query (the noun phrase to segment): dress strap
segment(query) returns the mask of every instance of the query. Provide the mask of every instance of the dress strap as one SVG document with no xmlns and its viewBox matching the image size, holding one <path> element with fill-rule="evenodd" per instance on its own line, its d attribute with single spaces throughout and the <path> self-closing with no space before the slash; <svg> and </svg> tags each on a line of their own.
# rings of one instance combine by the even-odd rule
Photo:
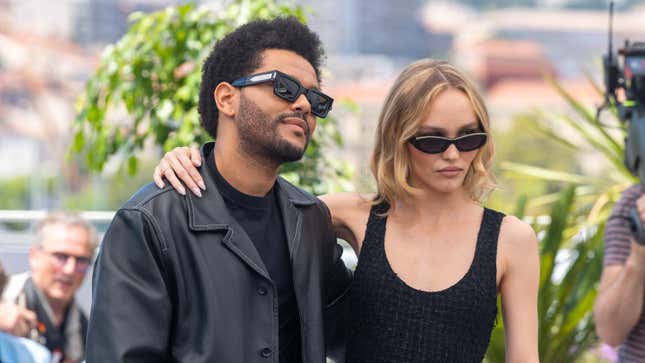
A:
<svg viewBox="0 0 645 363">
<path fill-rule="evenodd" d="M 477 242 L 475 259 L 472 266 L 476 275 L 487 291 L 496 291 L 497 252 L 498 240 L 502 221 L 505 215 L 502 213 L 491 209 L 485 208 Z"/>
<path fill-rule="evenodd" d="M 505 214 L 491 209 L 485 208 L 482 223 L 480 230 L 480 234 L 479 239 L 482 239 L 487 242 L 494 245 L 488 247 L 496 247 L 499 236 L 502 221 L 505 216 Z M 496 252 L 496 249 L 492 250 Z"/>
<path fill-rule="evenodd" d="M 366 228 L 365 237 L 363 243 L 363 249 L 367 245 L 376 243 L 378 244 L 382 244 L 384 239 L 387 216 L 381 215 L 389 209 L 389 205 L 386 203 L 382 203 L 371 206 L 370 211 Z"/>
</svg>

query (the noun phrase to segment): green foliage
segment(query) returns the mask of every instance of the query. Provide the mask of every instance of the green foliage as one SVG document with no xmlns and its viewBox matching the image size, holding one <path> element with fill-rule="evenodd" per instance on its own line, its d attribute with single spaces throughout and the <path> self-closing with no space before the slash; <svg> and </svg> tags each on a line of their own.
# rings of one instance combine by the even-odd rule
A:
<svg viewBox="0 0 645 363">
<path fill-rule="evenodd" d="M 530 116 L 533 120 L 534 129 L 547 138 L 567 149 L 571 149 L 579 155 L 592 154 L 596 159 L 594 163 L 604 165 L 603 172 L 597 175 L 584 175 L 579 168 L 560 168 L 552 164 L 536 165 L 521 164 L 510 162 L 502 162 L 501 167 L 506 177 L 521 180 L 539 180 L 554 183 L 576 185 L 575 214 L 581 216 L 586 214 L 586 224 L 597 225 L 606 220 L 614 203 L 626 187 L 638 181 L 623 164 L 624 147 L 623 142 L 626 135 L 625 125 L 618 121 L 614 107 L 604 113 L 606 120 L 601 121 L 597 119 L 595 109 L 584 105 L 554 80 L 550 80 L 557 92 L 566 100 L 572 111 L 568 113 L 559 113 L 536 110 Z M 559 199 L 558 192 L 550 192 L 530 200 L 527 207 L 531 210 L 539 212 Z M 545 148 L 552 155 L 562 156 L 555 149 Z M 589 77 L 589 80 L 600 95 L 601 89 Z"/>
<path fill-rule="evenodd" d="M 141 186 L 150 182 L 153 171 L 156 161 L 146 160 L 142 160 L 134 175 L 129 174 L 126 169 L 122 169 L 118 172 L 113 174 L 104 173 L 100 175 L 93 176 L 82 183 L 79 189 L 72 191 L 67 191 L 61 198 L 62 207 L 67 210 L 116 210 L 138 190 Z"/>
<path fill-rule="evenodd" d="M 535 198 L 556 193 L 566 185 L 566 178 L 546 178 L 546 174 L 542 174 L 542 178 L 535 178 L 533 174 L 516 172 L 517 168 L 513 170 L 505 168 L 510 165 L 522 165 L 527 171 L 537 167 L 540 171 L 548 169 L 554 172 L 562 170 L 580 172 L 577 149 L 554 140 L 539 130 L 544 127 L 540 123 L 540 119 L 536 117 L 536 112 L 525 112 L 513 118 L 511 126 L 504 130 L 498 131 L 494 133 L 496 158 L 504 163 L 496 163 L 495 174 L 504 176 L 498 180 L 500 193 L 493 193 L 487 204 L 491 208 L 506 210 L 515 203 L 515 199 L 524 194 L 530 201 L 529 213 L 534 214 L 545 214 L 549 212 L 548 206 L 539 205 L 534 202 Z M 548 157 L 552 155 L 557 155 L 557 157 Z M 544 152 L 548 149 L 548 154 Z"/>
<path fill-rule="evenodd" d="M 210 138 L 200 126 L 197 108 L 202 62 L 212 48 L 212 44 L 240 25 L 254 19 L 293 15 L 304 21 L 304 9 L 282 5 L 273 0 L 236 0 L 220 11 L 214 12 L 206 8 L 189 4 L 173 7 L 147 15 L 136 13 L 131 16 L 132 25 L 122 39 L 106 48 L 96 73 L 88 82 L 83 96 L 78 101 L 73 141 L 69 152 L 81 154 L 91 170 L 101 171 L 109 159 L 116 156 L 122 159 L 121 167 L 133 175 L 138 167 L 138 153 L 150 142 L 167 150 L 180 146 L 201 144 Z M 341 145 L 342 141 L 333 118 L 319 121 L 319 127 L 302 162 L 285 166 L 285 175 L 307 189 L 318 192 L 325 191 L 327 185 L 322 182 L 323 170 L 332 169 L 331 174 L 343 178 L 348 176 L 344 165 L 336 165 L 322 156 L 323 147 Z"/>
<path fill-rule="evenodd" d="M 540 237 L 540 284 L 538 296 L 539 334 L 539 348 L 540 362 L 574 362 L 581 358 L 596 342 L 592 317 L 592 309 L 596 294 L 596 285 L 601 274 L 604 224 L 580 226 L 580 220 L 573 209 L 575 197 L 575 186 L 567 188 L 559 194 L 559 200 L 551 206 L 550 223 L 545 225 L 535 224 L 534 227 Z M 503 323 L 498 323 L 493 332 L 486 359 L 489 363 L 505 361 Z M 498 316 L 498 322 L 502 321 L 500 312 Z"/>
<path fill-rule="evenodd" d="M 0 209 L 28 209 L 30 196 L 29 191 L 29 179 L 25 177 L 20 177 L 12 179 L 0 181 Z"/>
<path fill-rule="evenodd" d="M 544 226 L 534 225 L 541 242 L 540 288 L 538 300 L 540 360 L 546 362 L 571 362 L 591 360 L 588 351 L 597 342 L 592 317 L 592 310 L 602 269 L 603 239 L 605 222 L 615 202 L 626 187 L 638 180 L 623 165 L 625 126 L 617 119 L 615 107 L 605 112 L 606 120 L 600 122 L 594 109 L 583 105 L 555 81 L 551 80 L 553 86 L 566 101 L 573 112 L 563 114 L 536 110 L 532 115 L 535 127 L 542 135 L 565 148 L 573 150 L 579 154 L 592 153 L 596 158 L 595 163 L 605 162 L 606 166 L 600 175 L 583 175 L 573 167 L 564 171 L 551 169 L 552 165 L 530 165 L 504 162 L 502 166 L 506 176 L 572 185 L 563 191 L 521 201 L 522 209 L 526 208 L 536 211 L 540 207 L 551 206 L 550 223 Z M 494 330 L 487 357 L 488 362 L 504 362 L 503 325 Z M 589 78 L 590 82 L 601 95 L 603 91 Z M 552 148 L 544 148 L 550 153 L 557 155 Z"/>
</svg>

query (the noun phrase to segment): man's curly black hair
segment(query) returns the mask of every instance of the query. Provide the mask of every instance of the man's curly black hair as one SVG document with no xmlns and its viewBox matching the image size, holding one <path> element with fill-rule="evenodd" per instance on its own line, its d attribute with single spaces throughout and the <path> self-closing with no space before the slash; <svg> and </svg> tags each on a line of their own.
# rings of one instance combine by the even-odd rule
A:
<svg viewBox="0 0 645 363">
<path fill-rule="evenodd" d="M 198 108 L 201 118 L 201 123 L 205 130 L 214 138 L 216 137 L 218 121 L 218 110 L 213 98 L 214 89 L 222 82 L 232 82 L 237 79 L 248 75 L 261 66 L 261 52 L 267 49 L 282 49 L 292 51 L 306 59 L 314 68 L 317 78 L 320 79 L 320 73 L 319 68 L 323 54 L 323 49 L 319 37 L 295 17 L 280 17 L 272 20 L 261 20 L 253 21 L 241 26 L 216 43 L 203 65 Z"/>
</svg>

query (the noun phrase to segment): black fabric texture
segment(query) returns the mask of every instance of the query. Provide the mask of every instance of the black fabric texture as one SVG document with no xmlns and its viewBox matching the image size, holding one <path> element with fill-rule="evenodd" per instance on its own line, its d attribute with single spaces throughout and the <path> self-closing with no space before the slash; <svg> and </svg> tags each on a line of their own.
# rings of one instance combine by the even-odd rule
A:
<svg viewBox="0 0 645 363">
<path fill-rule="evenodd" d="M 484 357 L 495 322 L 497 311 L 496 262 L 497 242 L 503 214 L 485 208 L 477 240 L 475 254 L 470 268 L 463 278 L 449 288 L 434 292 L 421 291 L 410 287 L 395 274 L 386 258 L 384 244 L 387 217 L 378 216 L 389 208 L 384 204 L 372 207 L 368 221 L 366 233 L 350 293 L 350 313 L 351 317 L 347 350 L 347 362 L 436 362 L 440 363 L 481 362 Z"/>
<path fill-rule="evenodd" d="M 302 358 L 301 351 L 301 338 L 298 308 L 293 283 L 291 264 L 282 215 L 280 209 L 279 203 L 276 197 L 278 186 L 277 182 L 265 197 L 253 196 L 240 192 L 227 182 L 217 169 L 213 154 L 209 153 L 206 162 L 211 173 L 229 211 L 238 224 L 243 228 L 253 243 L 264 263 L 278 292 L 279 310 L 279 358 L 281 363 L 301 362 Z"/>
</svg>

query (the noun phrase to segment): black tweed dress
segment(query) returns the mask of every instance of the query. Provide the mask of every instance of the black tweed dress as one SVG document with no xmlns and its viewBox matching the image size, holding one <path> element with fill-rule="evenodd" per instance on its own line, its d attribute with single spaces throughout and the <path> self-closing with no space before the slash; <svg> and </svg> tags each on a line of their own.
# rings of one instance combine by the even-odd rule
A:
<svg viewBox="0 0 645 363">
<path fill-rule="evenodd" d="M 386 217 L 380 217 L 376 214 L 386 210 L 386 205 L 372 207 L 350 294 L 351 317 L 347 353 L 347 362 L 393 363 L 402 362 L 444 362 L 448 363 L 481 362 L 485 354 L 497 314 L 496 261 L 497 242 L 503 214 L 489 209 L 485 209 L 478 236 L 475 255 L 469 270 L 461 280 L 447 289 L 435 292 L 427 292 L 411 288 L 395 274 L 385 256 L 384 243 Z"/>
</svg>

